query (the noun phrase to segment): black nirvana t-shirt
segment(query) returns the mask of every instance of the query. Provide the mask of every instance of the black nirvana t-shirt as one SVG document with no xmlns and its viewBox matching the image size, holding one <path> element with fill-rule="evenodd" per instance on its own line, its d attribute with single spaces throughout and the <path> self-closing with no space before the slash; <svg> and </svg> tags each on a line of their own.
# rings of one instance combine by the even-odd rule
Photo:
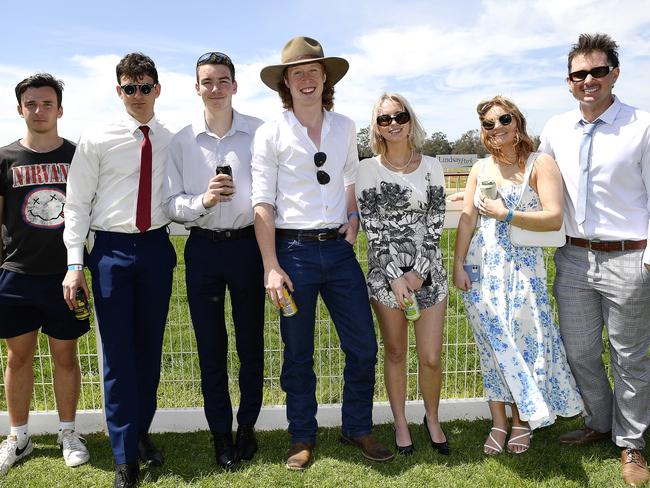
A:
<svg viewBox="0 0 650 488">
<path fill-rule="evenodd" d="M 4 197 L 3 210 L 2 240 L 4 245 L 5 257 L 2 268 L 19 273 L 37 275 L 48 275 L 66 273 L 67 255 L 63 240 L 65 192 L 68 172 L 76 146 L 65 138 L 63 144 L 53 151 L 46 153 L 37 153 L 26 148 L 17 141 L 0 149 L 0 196 Z"/>
</svg>

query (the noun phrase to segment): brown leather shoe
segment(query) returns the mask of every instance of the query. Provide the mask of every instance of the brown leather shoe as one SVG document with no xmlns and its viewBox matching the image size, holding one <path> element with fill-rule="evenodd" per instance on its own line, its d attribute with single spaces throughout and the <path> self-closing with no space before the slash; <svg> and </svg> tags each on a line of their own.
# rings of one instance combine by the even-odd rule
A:
<svg viewBox="0 0 650 488">
<path fill-rule="evenodd" d="M 638 487 L 649 481 L 650 476 L 645 458 L 641 450 L 629 448 L 621 450 L 621 471 L 623 479 L 629 486 Z"/>
<path fill-rule="evenodd" d="M 366 436 L 349 437 L 341 434 L 341 442 L 354 445 L 360 448 L 364 457 L 371 460 L 381 462 L 387 461 L 393 458 L 395 454 L 383 445 L 371 434 L 365 435 Z"/>
<path fill-rule="evenodd" d="M 563 444 L 582 446 L 590 444 L 597 441 L 611 439 L 611 431 L 602 433 L 591 429 L 585 426 L 584 428 L 564 434 L 559 437 L 559 442 Z"/>
<path fill-rule="evenodd" d="M 303 470 L 307 468 L 311 460 L 314 443 L 296 442 L 290 446 L 287 456 L 286 467 L 291 470 Z"/>
</svg>

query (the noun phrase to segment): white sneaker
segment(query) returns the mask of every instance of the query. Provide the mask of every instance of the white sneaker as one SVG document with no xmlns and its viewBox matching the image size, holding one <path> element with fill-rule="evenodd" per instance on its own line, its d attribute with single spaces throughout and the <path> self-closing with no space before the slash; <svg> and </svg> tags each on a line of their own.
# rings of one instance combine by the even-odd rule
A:
<svg viewBox="0 0 650 488">
<path fill-rule="evenodd" d="M 23 448 L 19 448 L 17 442 L 17 437 L 10 435 L 4 440 L 0 446 L 0 476 L 4 476 L 13 465 L 18 461 L 28 456 L 33 450 L 33 444 L 30 436 L 28 438 L 27 444 Z"/>
<path fill-rule="evenodd" d="M 68 467 L 75 467 L 87 463 L 90 457 L 86 444 L 86 440 L 75 431 L 67 430 L 58 433 L 57 442 L 62 451 L 65 462 Z"/>
</svg>

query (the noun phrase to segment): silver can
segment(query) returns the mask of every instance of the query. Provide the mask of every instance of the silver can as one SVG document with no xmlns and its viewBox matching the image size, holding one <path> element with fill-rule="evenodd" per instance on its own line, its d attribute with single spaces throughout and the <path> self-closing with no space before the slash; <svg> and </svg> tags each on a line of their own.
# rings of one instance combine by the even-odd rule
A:
<svg viewBox="0 0 650 488">
<path fill-rule="evenodd" d="M 496 182 L 493 180 L 482 180 L 480 183 L 480 190 L 481 194 L 487 198 L 492 199 L 496 199 L 498 194 L 497 191 Z"/>
</svg>

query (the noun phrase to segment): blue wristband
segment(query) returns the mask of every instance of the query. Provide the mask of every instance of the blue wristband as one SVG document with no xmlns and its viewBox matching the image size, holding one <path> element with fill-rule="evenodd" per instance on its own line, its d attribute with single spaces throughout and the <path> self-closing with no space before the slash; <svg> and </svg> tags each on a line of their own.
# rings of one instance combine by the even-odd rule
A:
<svg viewBox="0 0 650 488">
<path fill-rule="evenodd" d="M 79 264 L 71 264 L 67 266 L 67 268 L 68 270 L 81 271 L 83 270 L 83 265 Z"/>
<path fill-rule="evenodd" d="M 360 218 L 360 215 L 358 211 L 351 211 L 353 212 L 349 212 L 347 215 L 348 220 L 350 220 L 351 217 L 356 216 L 358 218 Z"/>
<path fill-rule="evenodd" d="M 511 209 L 509 209 L 508 212 L 507 216 L 505 217 L 504 222 L 509 223 L 512 221 L 514 215 L 514 211 Z"/>
</svg>

